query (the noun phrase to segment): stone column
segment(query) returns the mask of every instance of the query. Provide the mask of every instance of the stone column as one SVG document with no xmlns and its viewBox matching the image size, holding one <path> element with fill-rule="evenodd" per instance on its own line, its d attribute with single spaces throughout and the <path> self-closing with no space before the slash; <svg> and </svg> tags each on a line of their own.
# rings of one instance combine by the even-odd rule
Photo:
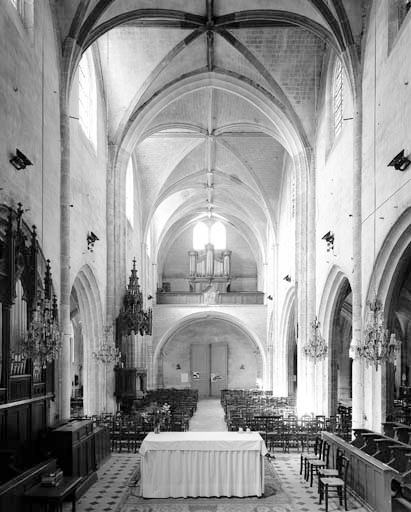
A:
<svg viewBox="0 0 411 512">
<path fill-rule="evenodd" d="M 274 295 L 274 300 L 267 302 L 267 309 L 269 313 L 267 316 L 268 323 L 267 328 L 268 332 L 267 347 L 267 359 L 268 357 L 267 367 L 269 373 L 267 383 L 269 389 L 274 391 L 279 396 L 284 396 L 281 391 L 282 383 L 286 378 L 287 356 L 287 352 L 284 348 L 284 343 L 280 343 L 279 336 L 279 302 L 277 298 L 279 296 L 278 275 L 278 259 L 279 245 L 276 243 L 271 246 L 270 265 L 266 267 L 265 285 L 264 290 L 271 291 L 271 285 Z M 274 373 L 276 376 L 276 385 L 274 385 Z"/>
<path fill-rule="evenodd" d="M 308 212 L 307 223 L 307 229 L 308 233 L 307 242 L 307 336 L 306 341 L 309 341 L 312 335 L 311 324 L 315 319 L 316 315 L 316 223 L 316 169 L 315 154 L 313 151 L 311 158 L 310 173 L 308 177 L 308 201 L 307 208 Z M 309 410 L 320 414 L 322 408 L 318 401 L 321 401 L 321 388 L 316 390 L 316 373 L 320 371 L 320 364 L 307 359 L 307 401 L 310 403 Z"/>
<path fill-rule="evenodd" d="M 106 305 L 107 325 L 112 325 L 115 317 L 115 289 L 114 285 L 115 281 L 114 255 L 115 241 L 115 228 L 114 221 L 115 217 L 114 180 L 114 162 L 117 146 L 109 143 L 108 150 L 107 175 L 106 180 L 106 215 L 107 237 L 107 246 L 106 250 L 107 256 L 107 269 L 106 273 L 107 277 L 106 298 Z"/>
<path fill-rule="evenodd" d="M 362 103 L 361 88 L 358 84 L 354 107 L 353 132 L 353 202 L 352 209 L 353 237 L 352 241 L 353 247 L 352 299 L 352 340 L 350 348 L 350 355 L 353 359 L 352 380 L 352 428 L 359 428 L 363 426 L 364 408 L 364 369 L 361 360 L 358 359 L 356 348 L 361 345 L 362 329 L 362 274 L 361 269 L 362 247 L 362 216 L 361 211 L 362 201 L 361 188 L 362 182 L 361 178 L 362 168 Z M 357 83 L 361 83 L 360 76 Z"/>
<path fill-rule="evenodd" d="M 60 299 L 60 325 L 62 340 L 62 344 L 59 357 L 58 390 L 60 398 L 59 403 L 59 420 L 70 419 L 71 378 L 70 373 L 70 336 L 71 332 L 70 309 L 71 278 L 70 267 L 70 206 L 71 200 L 70 177 L 70 120 L 67 110 L 66 99 L 63 93 L 60 104 L 61 112 L 61 170 L 60 193 L 60 209 L 61 213 L 60 222 L 60 276 L 61 280 Z"/>
<path fill-rule="evenodd" d="M 305 154 L 301 154 L 294 156 L 294 161 L 296 177 L 296 281 L 295 285 L 296 293 L 297 340 L 297 408 L 298 414 L 302 414 L 306 412 L 311 412 L 310 406 L 307 402 L 308 393 L 307 388 L 308 377 L 307 373 L 308 367 L 307 360 L 303 354 L 302 349 L 307 340 L 307 328 L 309 321 L 307 314 L 307 226 L 308 212 L 307 208 L 308 194 L 308 172 Z"/>
</svg>

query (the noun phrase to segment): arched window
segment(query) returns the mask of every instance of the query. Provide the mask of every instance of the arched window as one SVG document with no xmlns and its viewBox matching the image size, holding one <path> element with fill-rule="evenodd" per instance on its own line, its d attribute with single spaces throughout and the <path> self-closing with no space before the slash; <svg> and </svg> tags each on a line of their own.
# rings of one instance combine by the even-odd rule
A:
<svg viewBox="0 0 411 512">
<path fill-rule="evenodd" d="M 126 175 L 126 198 L 125 196 L 126 202 L 126 217 L 132 228 L 134 225 L 134 171 L 133 167 L 132 158 L 130 157 L 127 168 Z"/>
<path fill-rule="evenodd" d="M 96 92 L 96 84 L 94 64 L 92 56 L 90 51 L 86 51 L 81 58 L 79 65 L 79 121 L 84 133 L 96 149 L 97 135 L 97 115 Z"/>
<path fill-rule="evenodd" d="M 343 112 L 343 71 L 341 61 L 337 58 L 335 65 L 334 71 L 333 84 L 333 102 L 334 124 L 334 131 L 336 137 L 339 134 L 342 128 Z"/>
<path fill-rule="evenodd" d="M 214 246 L 215 249 L 223 250 L 226 249 L 226 229 L 224 225 L 220 222 L 216 222 L 212 225 L 211 230 L 211 237 L 210 235 L 211 242 Z"/>
<path fill-rule="evenodd" d="M 203 222 L 199 222 L 194 226 L 193 233 L 193 246 L 194 250 L 202 250 L 208 242 L 208 227 Z"/>
</svg>

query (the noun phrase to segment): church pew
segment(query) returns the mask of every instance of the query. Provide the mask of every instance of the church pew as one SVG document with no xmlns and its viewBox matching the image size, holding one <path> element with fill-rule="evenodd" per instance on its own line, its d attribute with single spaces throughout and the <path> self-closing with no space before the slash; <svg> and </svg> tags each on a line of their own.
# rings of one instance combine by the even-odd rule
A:
<svg viewBox="0 0 411 512">
<path fill-rule="evenodd" d="M 394 438 L 404 443 L 408 444 L 410 443 L 411 427 L 404 425 L 400 426 L 394 426 L 393 431 L 394 429 Z"/>
<path fill-rule="evenodd" d="M 411 446 L 407 447 L 403 447 L 400 445 L 394 444 L 393 438 L 383 438 L 381 439 L 375 439 L 377 450 L 372 456 L 384 463 L 391 465 L 400 455 L 402 452 L 411 451 Z M 400 448 L 400 450 L 396 450 L 396 448 Z M 405 467 L 402 472 L 406 470 Z"/>
<path fill-rule="evenodd" d="M 350 461 L 350 468 L 348 476 L 347 485 L 360 500 L 362 500 L 375 510 L 387 512 L 391 512 L 392 508 L 392 494 L 391 490 L 393 481 L 395 482 L 399 480 L 400 476 L 397 470 L 378 460 L 332 433 L 326 432 L 321 433 L 322 438 L 330 444 L 330 460 L 335 460 L 337 448 L 341 449 L 343 453 Z"/>
<path fill-rule="evenodd" d="M 362 433 L 362 436 L 365 441 L 365 443 L 360 449 L 366 453 L 374 457 L 378 450 L 378 446 L 376 441 L 384 439 L 384 437 L 382 434 L 374 432 L 364 432 L 366 433 Z M 393 439 L 390 440 L 393 442 Z"/>
<path fill-rule="evenodd" d="M 384 434 L 397 440 L 410 445 L 411 426 L 406 424 L 392 421 L 388 422 L 383 422 L 382 425 Z"/>
<path fill-rule="evenodd" d="M 355 428 L 357 429 L 353 429 L 354 438 L 351 442 L 351 444 L 357 448 L 361 449 L 362 447 L 366 445 L 366 440 L 363 436 L 364 433 L 369 433 L 374 432 L 368 429 L 360 428 Z"/>
</svg>

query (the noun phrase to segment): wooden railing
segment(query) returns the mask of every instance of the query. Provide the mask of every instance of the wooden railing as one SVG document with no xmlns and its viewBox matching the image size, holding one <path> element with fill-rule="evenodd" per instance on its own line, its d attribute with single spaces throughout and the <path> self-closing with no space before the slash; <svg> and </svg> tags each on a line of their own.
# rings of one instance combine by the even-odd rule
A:
<svg viewBox="0 0 411 512">
<path fill-rule="evenodd" d="M 335 460 L 337 448 L 341 449 L 350 462 L 350 466 L 347 484 L 354 494 L 370 506 L 373 510 L 378 511 L 391 512 L 392 508 L 391 498 L 391 492 L 392 480 L 399 480 L 399 472 L 383 463 L 335 435 L 327 432 L 322 432 L 322 438 L 330 444 L 330 460 Z"/>
</svg>

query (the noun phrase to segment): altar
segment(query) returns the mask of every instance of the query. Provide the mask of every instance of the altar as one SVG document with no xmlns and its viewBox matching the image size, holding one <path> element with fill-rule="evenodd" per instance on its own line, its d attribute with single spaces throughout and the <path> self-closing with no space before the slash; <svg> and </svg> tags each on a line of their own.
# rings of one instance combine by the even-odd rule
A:
<svg viewBox="0 0 411 512">
<path fill-rule="evenodd" d="M 140 448 L 141 460 L 141 479 L 140 484 L 141 494 L 144 498 L 211 497 L 225 496 L 230 497 L 261 496 L 264 491 L 264 457 L 267 451 L 264 441 L 257 432 L 174 432 L 148 433 Z"/>
</svg>

